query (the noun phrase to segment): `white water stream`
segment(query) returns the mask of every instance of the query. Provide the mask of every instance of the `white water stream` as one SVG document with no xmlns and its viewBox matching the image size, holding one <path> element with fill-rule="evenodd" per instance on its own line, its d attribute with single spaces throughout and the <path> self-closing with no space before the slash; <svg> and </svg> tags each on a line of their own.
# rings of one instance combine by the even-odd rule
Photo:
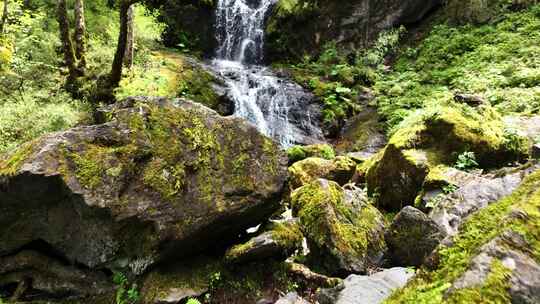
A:
<svg viewBox="0 0 540 304">
<path fill-rule="evenodd" d="M 294 126 L 290 121 L 290 106 L 299 98 L 295 92 L 302 89 L 293 83 L 284 81 L 277 77 L 267 68 L 260 65 L 263 61 L 264 51 L 264 39 L 265 17 L 277 0 L 219 0 L 216 12 L 216 36 L 218 43 L 216 57 L 212 63 L 213 68 L 224 78 L 229 88 L 229 93 L 235 104 L 235 115 L 244 118 L 256 126 L 260 132 L 277 140 L 282 146 L 288 147 L 303 140 L 304 134 L 300 134 L 298 126 Z M 309 121 L 309 116 L 304 118 Z"/>
</svg>

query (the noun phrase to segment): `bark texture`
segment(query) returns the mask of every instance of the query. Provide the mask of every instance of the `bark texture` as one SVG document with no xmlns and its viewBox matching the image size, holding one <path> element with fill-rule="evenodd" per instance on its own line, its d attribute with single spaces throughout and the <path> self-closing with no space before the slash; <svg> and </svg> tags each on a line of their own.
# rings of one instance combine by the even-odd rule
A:
<svg viewBox="0 0 540 304">
<path fill-rule="evenodd" d="M 57 19 L 59 24 L 60 34 L 60 38 L 64 55 L 64 62 L 68 69 L 69 73 L 68 84 L 73 82 L 76 78 L 78 74 L 76 66 L 76 59 L 69 31 L 69 23 L 67 9 L 65 0 L 58 0 L 57 13 Z"/>
<path fill-rule="evenodd" d="M 133 65 L 134 55 L 134 42 L 135 38 L 134 19 L 134 5 L 131 5 L 128 10 L 127 15 L 127 35 L 126 50 L 125 54 L 124 61 L 125 66 L 129 69 L 131 69 Z"/>
<path fill-rule="evenodd" d="M 78 67 L 81 72 L 84 72 L 86 68 L 86 37 L 85 39 L 86 32 L 86 28 L 84 10 L 84 0 L 76 0 L 74 8 L 75 20 L 75 43 L 76 41 L 75 55 L 78 60 Z"/>
</svg>

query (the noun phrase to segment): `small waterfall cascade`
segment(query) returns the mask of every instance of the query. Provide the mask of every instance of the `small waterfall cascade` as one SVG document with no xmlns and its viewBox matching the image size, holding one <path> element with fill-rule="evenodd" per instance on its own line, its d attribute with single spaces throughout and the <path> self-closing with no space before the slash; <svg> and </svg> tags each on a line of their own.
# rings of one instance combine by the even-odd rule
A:
<svg viewBox="0 0 540 304">
<path fill-rule="evenodd" d="M 296 115 L 297 119 L 291 118 L 293 113 L 291 107 L 302 108 L 297 105 L 307 100 L 306 94 L 300 86 L 294 83 L 275 76 L 269 68 L 262 66 L 264 51 L 264 35 L 265 21 L 267 14 L 277 0 L 218 0 L 216 12 L 216 38 L 218 42 L 216 57 L 212 62 L 212 69 L 222 76 L 229 88 L 229 96 L 235 101 L 235 115 L 244 118 L 253 124 L 264 134 L 275 139 L 284 147 L 288 147 L 296 143 L 303 143 L 307 137 L 306 133 L 313 133 L 318 131 L 312 131 L 309 115 Z"/>
</svg>

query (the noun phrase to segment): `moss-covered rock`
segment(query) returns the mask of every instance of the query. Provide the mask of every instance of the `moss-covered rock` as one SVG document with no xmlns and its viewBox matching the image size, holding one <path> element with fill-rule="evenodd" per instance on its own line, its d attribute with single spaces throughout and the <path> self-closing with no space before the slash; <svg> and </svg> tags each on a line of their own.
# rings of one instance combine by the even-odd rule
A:
<svg viewBox="0 0 540 304">
<path fill-rule="evenodd" d="M 341 185 L 346 184 L 352 177 L 356 169 L 356 164 L 351 158 L 340 156 L 332 160 L 328 160 L 314 157 L 308 158 L 298 162 L 289 167 L 289 183 L 291 188 L 295 189 L 318 179 L 318 178 L 322 178 L 334 181 Z"/>
<path fill-rule="evenodd" d="M 379 121 L 379 117 L 374 109 L 368 108 L 349 120 L 341 132 L 336 146 L 336 150 L 341 153 L 348 152 L 355 152 L 364 157 L 364 158 L 376 153 L 384 147 L 387 141 Z"/>
<path fill-rule="evenodd" d="M 310 252 L 309 259 L 316 269 L 334 275 L 345 275 L 349 273 L 365 273 L 369 267 L 377 266 L 386 247 L 383 235 L 386 223 L 382 214 L 368 202 L 366 198 L 360 191 L 344 190 L 335 182 L 320 179 L 312 182 L 294 191 L 291 198 L 293 211 L 298 214 L 302 231 L 307 239 Z"/>
<path fill-rule="evenodd" d="M 46 136 L 0 159 L 0 193 L 2 209 L 0 216 L 0 255 L 15 251 L 39 239 L 69 261 L 91 268 L 127 268 L 137 275 L 156 262 L 193 253 L 213 244 L 215 240 L 233 239 L 242 231 L 260 223 L 279 208 L 279 199 L 285 182 L 287 158 L 276 144 L 239 118 L 221 118 L 217 113 L 198 104 L 183 100 L 132 98 L 119 103 L 111 109 L 112 120 L 104 124 L 78 128 Z"/>
<path fill-rule="evenodd" d="M 273 223 L 268 230 L 242 244 L 231 247 L 225 254 L 225 259 L 230 262 L 237 263 L 241 263 L 255 261 L 259 261 L 270 258 L 274 258 L 278 259 L 288 257 L 296 251 L 302 248 L 303 235 L 296 220 L 286 221 L 288 222 Z"/>
<path fill-rule="evenodd" d="M 288 149 L 287 152 L 289 159 L 290 164 L 303 160 L 307 158 L 314 157 L 321 158 L 329 160 L 335 158 L 335 153 L 333 147 L 327 144 L 314 144 L 316 145 L 302 146 L 294 146 Z"/>
<path fill-rule="evenodd" d="M 430 269 L 422 269 L 408 285 L 394 294 L 386 303 L 455 303 L 472 302 L 495 303 L 538 303 L 538 284 L 540 276 L 540 197 L 540 170 L 527 177 L 513 194 L 486 207 L 470 217 L 461 227 L 458 234 L 454 237 L 450 245 L 439 248 Z"/>
<path fill-rule="evenodd" d="M 485 167 L 502 166 L 509 162 L 526 159 L 526 142 L 512 141 L 521 143 L 516 146 L 509 145 L 503 122 L 498 114 L 491 108 L 487 106 L 481 108 L 477 111 L 457 106 L 453 107 L 441 107 L 422 112 L 406 121 L 390 139 L 388 144 L 384 151 L 367 171 L 367 181 L 369 193 L 376 196 L 380 206 L 396 212 L 404 206 L 413 204 L 416 196 L 420 191 L 426 177 L 432 168 L 440 164 L 453 165 L 460 154 L 467 151 L 473 152 L 480 166 Z"/>
</svg>

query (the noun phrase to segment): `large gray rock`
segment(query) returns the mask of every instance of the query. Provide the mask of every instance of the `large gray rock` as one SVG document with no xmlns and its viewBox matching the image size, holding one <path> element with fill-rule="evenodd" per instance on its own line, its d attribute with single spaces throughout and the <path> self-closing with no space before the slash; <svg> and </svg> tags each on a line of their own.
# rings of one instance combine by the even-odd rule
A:
<svg viewBox="0 0 540 304">
<path fill-rule="evenodd" d="M 392 292 L 396 289 L 404 286 L 414 273 L 405 268 L 390 268 L 369 276 L 352 275 L 345 279 L 343 283 L 332 289 L 322 289 L 318 294 L 318 300 L 320 304 L 376 304 L 381 303 L 390 296 Z"/>
<path fill-rule="evenodd" d="M 93 269 L 126 267 L 137 275 L 157 261 L 189 255 L 219 241 L 233 238 L 246 229 L 260 223 L 279 208 L 279 199 L 285 182 L 287 158 L 274 142 L 258 133 L 254 127 L 237 118 L 224 118 L 208 108 L 183 100 L 150 99 L 137 98 L 126 100 L 113 108 L 110 114 L 112 120 L 104 124 L 78 128 L 48 135 L 22 147 L 0 161 L 0 256 L 10 254 L 39 239 L 68 261 Z"/>
<path fill-rule="evenodd" d="M 385 236 L 385 237 L 393 263 L 400 266 L 419 266 L 423 264 L 424 260 L 439 244 L 447 234 L 437 224 L 421 211 L 408 205 L 397 214 Z"/>
</svg>

